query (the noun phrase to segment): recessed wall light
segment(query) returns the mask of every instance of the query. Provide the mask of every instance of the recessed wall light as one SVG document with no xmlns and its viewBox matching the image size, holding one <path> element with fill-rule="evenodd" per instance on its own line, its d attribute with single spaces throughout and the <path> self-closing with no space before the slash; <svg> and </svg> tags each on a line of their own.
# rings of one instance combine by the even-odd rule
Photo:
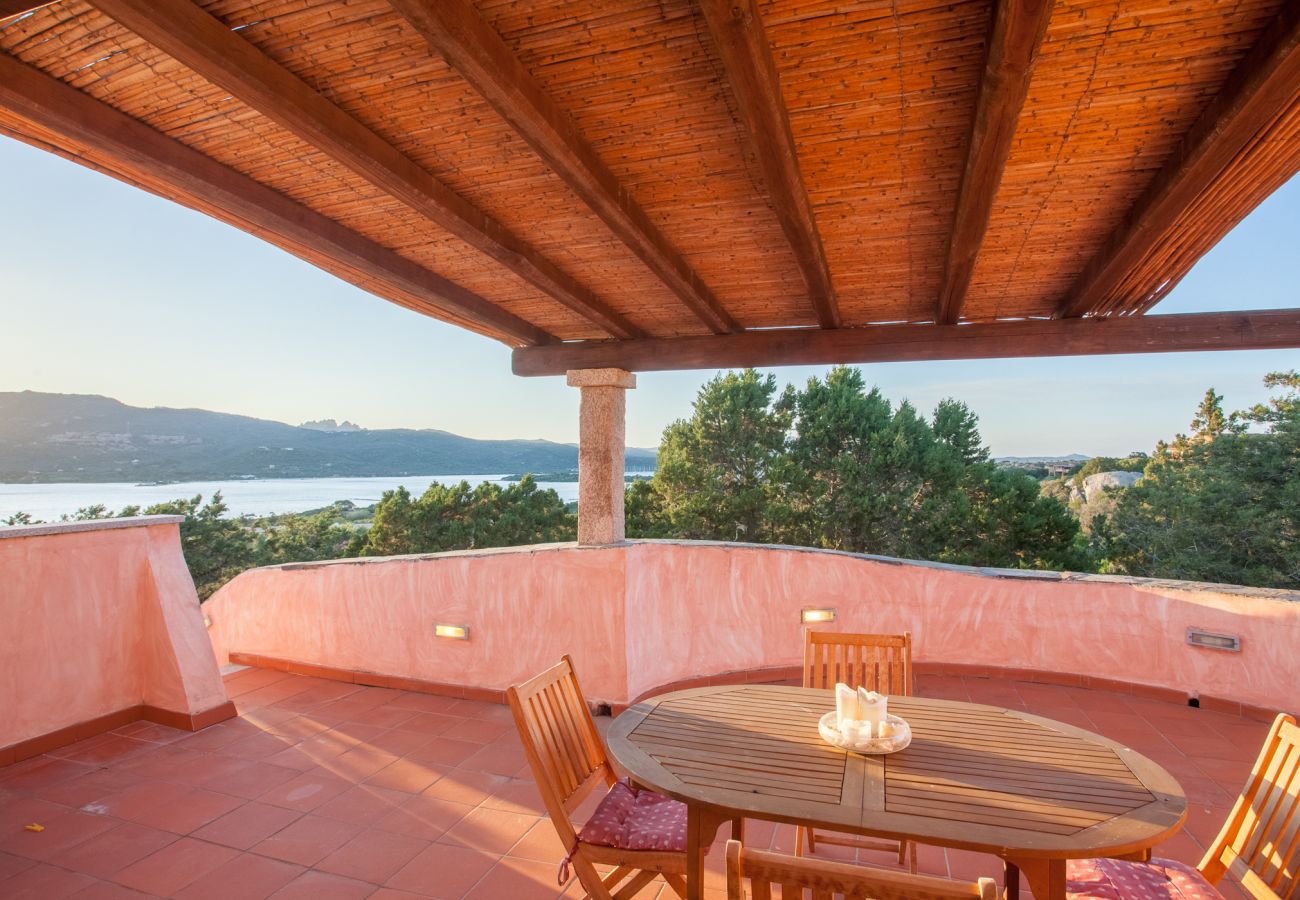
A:
<svg viewBox="0 0 1300 900">
<path fill-rule="evenodd" d="M 468 625 L 435 624 L 435 636 L 441 638 L 460 640 L 468 640 L 470 629 Z"/>
<path fill-rule="evenodd" d="M 1239 636 L 1234 635 L 1210 632 L 1194 628 L 1188 628 L 1186 638 L 1189 645 L 1205 648 L 1241 652 L 1241 640 Z"/>
<path fill-rule="evenodd" d="M 801 610 L 801 620 L 802 624 L 822 624 L 836 621 L 837 616 L 837 612 L 836 608 L 818 608 L 806 607 Z"/>
</svg>

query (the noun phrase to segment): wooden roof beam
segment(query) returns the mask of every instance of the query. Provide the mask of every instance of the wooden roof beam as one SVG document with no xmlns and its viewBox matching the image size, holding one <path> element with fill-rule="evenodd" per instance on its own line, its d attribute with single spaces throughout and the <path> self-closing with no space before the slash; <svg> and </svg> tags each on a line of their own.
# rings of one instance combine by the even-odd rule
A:
<svg viewBox="0 0 1300 900">
<path fill-rule="evenodd" d="M 569 117 L 518 59 L 492 27 L 480 15 L 470 0 L 390 0 L 393 6 L 464 79 L 473 86 L 564 181 L 689 309 L 716 334 L 742 330 L 680 253 L 659 230 L 586 141 L 578 134 Z"/>
<path fill-rule="evenodd" d="M 1215 184 L 1227 166 L 1245 150 L 1262 130 L 1293 102 L 1300 87 L 1300 2 L 1286 0 L 1277 16 L 1230 75 L 1111 236 L 1085 268 L 1056 312 L 1058 316 L 1073 317 L 1099 312 L 1124 276 L 1164 242 L 1183 211 Z M 1140 311 L 1154 302 L 1149 296 L 1129 299 Z M 1165 284 L 1156 290 L 1166 293 L 1173 285 Z"/>
<path fill-rule="evenodd" d="M 103 13 L 363 178 L 485 254 L 613 336 L 624 338 L 644 336 L 644 332 L 612 309 L 516 235 L 457 194 L 378 135 L 215 18 L 188 0 L 89 0 Z"/>
<path fill-rule="evenodd" d="M 281 239 L 274 242 L 314 264 L 313 253 L 320 254 L 357 276 L 378 279 L 399 293 L 422 301 L 421 312 L 440 311 L 527 345 L 554 342 L 555 337 L 464 288 L 242 174 L 10 56 L 0 53 L 0 108 L 78 147 L 90 148 L 115 162 L 114 174 L 142 186 L 165 185 L 167 196 L 203 212 L 215 211 L 223 221 L 255 234 L 266 231 Z"/>
<path fill-rule="evenodd" d="M 713 37 L 763 175 L 776 216 L 790 244 L 802 274 L 818 321 L 825 328 L 839 328 L 841 321 L 828 262 L 799 165 L 798 156 L 773 56 L 755 0 L 699 0 L 703 15 Z"/>
<path fill-rule="evenodd" d="M 33 0 L 0 0 L 0 25 L 4 25 L 9 21 L 54 4 L 52 0 L 43 0 L 43 2 L 33 2 Z"/>
<path fill-rule="evenodd" d="M 949 238 L 944 272 L 937 307 L 936 322 L 946 325 L 957 324 L 968 291 L 976 261 L 984 239 L 1019 118 L 1026 99 L 1034 65 L 1052 14 L 1053 0 L 999 0 L 995 3 L 985 65 L 979 88 L 965 165 Z"/>
<path fill-rule="evenodd" d="M 1147 316 L 1101 319 L 1046 319 L 947 325 L 886 325 L 833 329 L 772 329 L 733 335 L 609 342 L 575 342 L 514 350 L 512 371 L 519 376 L 558 375 L 574 369 L 603 368 L 643 371 L 997 358 L 1037 357 L 1300 347 L 1300 308 L 1244 312 Z"/>
</svg>

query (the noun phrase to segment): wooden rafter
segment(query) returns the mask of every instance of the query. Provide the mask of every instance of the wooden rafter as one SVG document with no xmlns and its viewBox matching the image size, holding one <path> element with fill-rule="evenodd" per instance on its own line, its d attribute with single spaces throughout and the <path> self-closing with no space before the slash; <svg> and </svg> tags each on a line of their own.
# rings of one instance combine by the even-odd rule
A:
<svg viewBox="0 0 1300 900">
<path fill-rule="evenodd" d="M 1182 211 L 1212 187 L 1221 174 L 1300 93 L 1300 2 L 1285 0 L 1278 15 L 1229 76 L 1221 90 L 1206 107 L 1170 157 L 1100 251 L 1089 262 L 1056 312 L 1063 317 L 1075 317 L 1098 312 L 1129 311 L 1133 309 L 1103 309 L 1124 275 L 1167 240 Z M 1152 297 L 1126 298 L 1125 306 L 1141 310 L 1151 305 Z M 1172 285 L 1164 284 L 1157 290 L 1166 292 Z"/>
<path fill-rule="evenodd" d="M 91 0 L 92 4 L 127 28 L 379 188 L 422 214 L 612 335 L 623 338 L 642 336 L 644 332 L 608 306 L 519 237 L 464 199 L 379 136 L 201 8 L 186 0 Z"/>
<path fill-rule="evenodd" d="M 715 43 L 765 181 L 776 216 L 792 248 L 809 293 L 809 297 L 822 328 L 838 328 L 841 323 L 829 266 L 802 175 L 776 67 L 755 0 L 698 0 Z"/>
<path fill-rule="evenodd" d="M 3 24 L 9 20 L 14 19 L 53 4 L 50 0 L 43 0 L 43 2 L 32 2 L 32 0 L 0 0 L 0 24 Z"/>
<path fill-rule="evenodd" d="M 497 111 L 533 149 L 682 302 L 716 334 L 742 330 L 676 248 L 667 239 L 575 128 L 566 114 L 468 0 L 391 0 L 393 6 Z"/>
<path fill-rule="evenodd" d="M 194 208 L 215 213 L 225 221 L 267 239 L 316 264 L 328 261 L 335 273 L 357 280 L 375 279 L 395 290 L 392 299 L 415 298 L 421 305 L 405 304 L 424 312 L 441 312 L 526 344 L 553 342 L 555 337 L 468 290 L 312 210 L 42 72 L 0 52 L 0 108 L 78 147 L 90 148 L 113 161 L 113 173 L 142 186 L 165 186 L 165 195 Z"/>
<path fill-rule="evenodd" d="M 992 27 L 973 120 L 972 131 L 948 245 L 936 316 L 938 324 L 956 325 L 968 290 L 978 254 L 986 233 L 1016 127 L 1027 96 L 1035 62 L 1051 17 L 1054 0 L 999 0 L 994 4 Z"/>
<path fill-rule="evenodd" d="M 1060 356 L 1249 349 L 1300 348 L 1300 308 L 1236 313 L 1209 313 L 1100 319 L 1046 319 L 950 325 L 887 325 L 834 329 L 774 329 L 730 335 L 614 342 L 573 342 L 513 351 L 513 371 L 519 375 L 557 375 L 573 369 L 608 368 L 643 371 L 848 363 Z"/>
</svg>

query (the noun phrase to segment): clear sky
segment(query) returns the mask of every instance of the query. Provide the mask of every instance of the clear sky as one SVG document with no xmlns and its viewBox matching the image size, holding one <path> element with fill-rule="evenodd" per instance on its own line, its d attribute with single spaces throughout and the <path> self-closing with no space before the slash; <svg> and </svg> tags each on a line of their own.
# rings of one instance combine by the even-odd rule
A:
<svg viewBox="0 0 1300 900">
<path fill-rule="evenodd" d="M 365 427 L 439 428 L 476 437 L 519 437 L 577 441 L 577 393 L 560 379 L 511 376 L 508 348 L 377 299 L 253 237 L 191 211 L 17 142 L 0 137 L 0 389 L 103 394 L 137 406 L 197 407 L 295 423 L 318 418 L 349 419 Z M 1270 370 L 1300 367 L 1300 351 L 1242 352 L 870 365 L 865 372 L 893 400 L 907 398 L 927 412 L 946 395 L 966 401 L 980 416 L 982 434 L 996 455 L 1125 454 L 1185 429 L 1206 386 L 1217 387 L 1231 410 L 1263 399 L 1262 376 Z M 1300 184 L 1299 177 L 1280 190 L 1208 254 L 1156 311 L 1164 313 L 1300 306 Z M 635 446 L 655 446 L 666 423 L 688 414 L 697 389 L 714 372 L 642 373 L 628 403 L 628 441 Z M 776 369 L 779 379 L 800 383 L 825 367 Z"/>
</svg>

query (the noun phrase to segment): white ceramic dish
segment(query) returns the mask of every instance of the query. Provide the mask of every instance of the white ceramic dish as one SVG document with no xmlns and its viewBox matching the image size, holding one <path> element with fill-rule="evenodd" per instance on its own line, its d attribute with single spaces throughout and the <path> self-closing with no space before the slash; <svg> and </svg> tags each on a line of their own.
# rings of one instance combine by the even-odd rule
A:
<svg viewBox="0 0 1300 900">
<path fill-rule="evenodd" d="M 869 755 L 881 755 L 896 752 L 905 748 L 911 743 L 912 737 L 910 727 L 906 721 L 899 717 L 891 714 L 887 714 L 887 720 L 894 732 L 888 737 L 869 739 L 852 746 L 845 745 L 837 725 L 837 715 L 834 710 L 822 716 L 819 722 L 819 731 L 823 740 L 830 744 L 846 751 Z"/>
</svg>

